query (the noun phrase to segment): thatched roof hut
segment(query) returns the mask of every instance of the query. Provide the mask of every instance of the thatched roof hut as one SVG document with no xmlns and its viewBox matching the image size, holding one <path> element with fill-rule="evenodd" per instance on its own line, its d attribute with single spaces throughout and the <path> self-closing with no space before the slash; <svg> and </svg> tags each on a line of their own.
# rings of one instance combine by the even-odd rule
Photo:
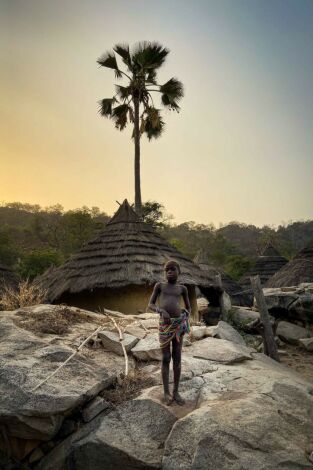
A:
<svg viewBox="0 0 313 470">
<path fill-rule="evenodd" d="M 39 281 L 48 291 L 48 298 L 50 302 L 66 303 L 95 310 L 102 307 L 118 310 L 127 313 L 136 313 L 141 310 L 145 311 L 155 283 L 164 280 L 164 263 L 171 258 L 177 260 L 182 268 L 179 282 L 186 285 L 192 298 L 194 309 L 196 309 L 195 292 L 195 285 L 204 288 L 210 287 L 210 283 L 199 267 L 168 243 L 149 225 L 141 221 L 126 200 L 125 200 L 100 234 L 95 238 L 87 243 L 75 256 L 62 266 L 41 277 Z"/>
<path fill-rule="evenodd" d="M 286 264 L 268 280 L 265 287 L 281 287 L 296 286 L 301 283 L 308 282 L 313 282 L 313 240 L 311 240 L 304 248 L 297 253 L 293 259 Z"/>
<path fill-rule="evenodd" d="M 16 288 L 18 284 L 18 278 L 10 268 L 2 264 L 0 264 L 0 294 L 4 287 L 4 286 L 13 287 L 11 288 Z"/>
<path fill-rule="evenodd" d="M 258 275 L 260 276 L 261 285 L 264 286 L 268 280 L 288 262 L 287 259 L 280 255 L 280 254 L 272 244 L 268 244 L 262 253 L 258 258 L 256 262 L 248 272 L 239 280 L 239 284 L 241 285 L 244 290 L 251 288 L 250 277 Z"/>
<path fill-rule="evenodd" d="M 220 268 L 217 268 L 209 264 L 208 259 L 208 253 L 203 249 L 199 250 L 194 258 L 194 263 L 198 264 L 200 268 L 205 274 L 208 278 L 211 283 L 215 283 L 215 279 L 218 274 L 221 274 L 222 286 L 230 297 L 233 305 L 249 306 L 252 305 L 253 298 L 248 294 L 244 294 L 240 285 Z"/>
</svg>

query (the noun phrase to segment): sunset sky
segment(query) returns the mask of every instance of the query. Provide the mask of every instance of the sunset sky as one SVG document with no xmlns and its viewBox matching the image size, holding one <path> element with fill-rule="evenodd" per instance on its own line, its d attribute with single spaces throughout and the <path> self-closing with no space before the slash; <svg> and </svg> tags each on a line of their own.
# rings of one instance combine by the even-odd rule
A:
<svg viewBox="0 0 313 470">
<path fill-rule="evenodd" d="M 159 74 L 159 82 L 163 83 L 174 75 L 184 83 L 185 91 L 180 113 L 165 112 L 166 131 L 160 139 L 153 141 L 142 140 L 142 199 L 162 202 L 176 223 L 193 220 L 199 223 L 225 224 L 233 220 L 259 225 L 313 219 L 313 0 L 161 0 L 157 2 L 148 0 L 0 0 L 1 77 L 0 138 L 1 149 L 0 202 L 22 201 L 46 206 L 59 203 L 68 209 L 84 206 L 97 206 L 111 215 L 117 208 L 116 200 L 134 199 L 132 128 L 116 131 L 112 122 L 98 115 L 97 100 L 113 96 L 115 79 L 112 70 L 97 66 L 96 59 L 119 42 L 133 44 L 141 40 L 157 41 L 171 50 Z"/>
</svg>

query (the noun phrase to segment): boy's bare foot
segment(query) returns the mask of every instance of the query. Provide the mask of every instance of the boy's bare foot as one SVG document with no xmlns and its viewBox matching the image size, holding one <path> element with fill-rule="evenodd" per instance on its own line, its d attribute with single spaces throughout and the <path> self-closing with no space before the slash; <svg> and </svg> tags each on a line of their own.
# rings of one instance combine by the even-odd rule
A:
<svg viewBox="0 0 313 470">
<path fill-rule="evenodd" d="M 173 395 L 173 399 L 178 405 L 182 405 L 181 406 L 185 404 L 185 401 L 178 392 L 174 392 Z"/>
<path fill-rule="evenodd" d="M 172 404 L 173 400 L 173 398 L 170 394 L 164 393 L 163 402 L 168 406 Z"/>
</svg>

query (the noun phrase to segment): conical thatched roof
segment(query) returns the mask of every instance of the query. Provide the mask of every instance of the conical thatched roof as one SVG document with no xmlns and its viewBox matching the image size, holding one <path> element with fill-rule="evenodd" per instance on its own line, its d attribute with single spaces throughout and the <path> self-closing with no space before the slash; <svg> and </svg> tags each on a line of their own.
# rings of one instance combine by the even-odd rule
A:
<svg viewBox="0 0 313 470">
<path fill-rule="evenodd" d="M 194 262 L 199 265 L 200 268 L 205 274 L 212 283 L 216 282 L 215 279 L 218 274 L 221 274 L 222 285 L 225 290 L 231 298 L 234 305 L 238 305 L 245 306 L 251 305 L 253 299 L 249 295 L 242 293 L 242 289 L 240 285 L 222 270 L 213 266 L 208 263 L 208 254 L 204 249 L 199 250 L 194 258 Z"/>
<path fill-rule="evenodd" d="M 114 289 L 134 285 L 140 286 L 145 285 L 150 286 L 159 281 L 164 280 L 164 263 L 171 258 L 179 262 L 181 269 L 180 282 L 186 285 L 193 285 L 203 287 L 209 287 L 209 283 L 206 277 L 197 265 L 183 255 L 166 241 L 149 225 L 140 221 L 126 199 L 98 236 L 86 244 L 75 256 L 62 266 L 42 276 L 39 281 L 42 286 L 48 289 L 48 299 L 53 302 L 59 299 L 62 295 L 80 293 L 84 291 L 93 291 L 97 289 Z"/>
<path fill-rule="evenodd" d="M 18 281 L 18 277 L 14 274 L 12 270 L 6 266 L 2 264 L 0 264 L 0 293 L 5 285 L 9 287 L 17 287 Z"/>
<path fill-rule="evenodd" d="M 248 272 L 240 279 L 239 283 L 244 290 L 251 288 L 250 276 L 260 275 L 261 286 L 265 286 L 266 282 L 279 270 L 288 262 L 286 258 L 282 257 L 272 244 L 268 244 L 262 253 L 258 258 L 256 262 Z"/>
<path fill-rule="evenodd" d="M 296 286 L 303 282 L 313 282 L 313 240 L 311 240 L 303 249 L 299 251 L 293 259 L 282 267 L 279 271 L 270 278 L 266 284 L 266 287 L 281 287 Z"/>
</svg>

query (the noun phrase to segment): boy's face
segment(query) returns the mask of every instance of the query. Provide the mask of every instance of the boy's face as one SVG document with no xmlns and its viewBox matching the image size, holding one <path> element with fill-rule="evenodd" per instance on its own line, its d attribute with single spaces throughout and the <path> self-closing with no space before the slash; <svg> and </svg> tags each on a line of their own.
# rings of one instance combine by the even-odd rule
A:
<svg viewBox="0 0 313 470">
<path fill-rule="evenodd" d="M 174 265 L 170 265 L 165 268 L 165 272 L 166 278 L 168 282 L 173 283 L 177 281 L 179 274 L 179 272 L 177 266 Z"/>
</svg>

